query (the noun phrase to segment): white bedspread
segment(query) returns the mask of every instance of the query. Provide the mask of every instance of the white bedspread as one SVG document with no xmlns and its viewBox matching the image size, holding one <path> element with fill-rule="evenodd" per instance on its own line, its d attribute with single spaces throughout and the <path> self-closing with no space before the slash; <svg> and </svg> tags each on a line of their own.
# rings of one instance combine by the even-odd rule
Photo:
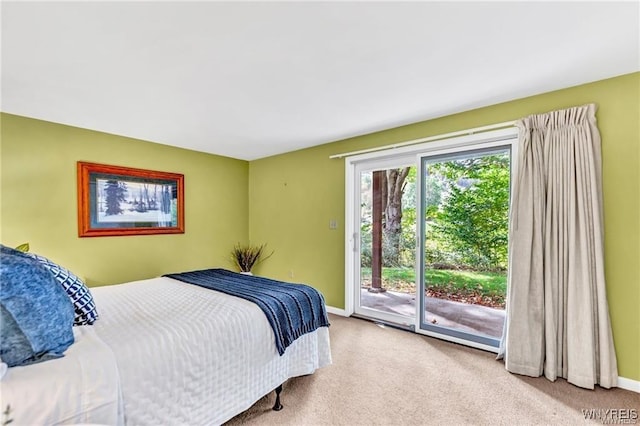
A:
<svg viewBox="0 0 640 426">
<path fill-rule="evenodd" d="M 328 328 L 324 327 L 301 337 L 288 348 L 283 356 L 278 355 L 274 342 L 273 332 L 265 316 L 257 305 L 245 300 L 167 278 L 156 278 L 126 284 L 92 289 L 100 316 L 94 327 L 98 335 L 113 351 L 116 356 L 124 402 L 125 421 L 129 425 L 168 425 L 172 424 L 209 425 L 222 423 L 250 407 L 253 403 L 291 377 L 308 374 L 331 363 Z M 286 404 L 286 387 L 283 396 Z"/>
<path fill-rule="evenodd" d="M 114 355 L 109 347 L 99 339 L 92 326 L 74 327 L 75 343 L 66 351 L 64 357 L 28 366 L 10 368 L 0 382 L 0 405 L 3 412 L 9 404 L 11 411 L 5 420 L 12 419 L 11 425 L 39 425 L 89 423 L 97 423 L 111 425 L 123 424 L 122 406 L 119 393 L 118 371 Z"/>
</svg>

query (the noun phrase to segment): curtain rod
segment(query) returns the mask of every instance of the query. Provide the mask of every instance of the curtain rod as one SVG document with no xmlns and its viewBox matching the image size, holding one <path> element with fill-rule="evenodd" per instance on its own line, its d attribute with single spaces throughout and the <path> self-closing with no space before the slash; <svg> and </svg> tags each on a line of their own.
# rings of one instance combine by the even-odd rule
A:
<svg viewBox="0 0 640 426">
<path fill-rule="evenodd" d="M 439 135 L 422 138 L 388 145 L 372 148 L 349 152 L 332 155 L 329 157 L 330 159 L 343 158 L 349 156 L 397 148 L 421 143 L 447 139 L 459 136 L 468 135 L 503 128 L 514 126 L 515 121 L 509 121 L 500 123 L 473 128 Z"/>
</svg>

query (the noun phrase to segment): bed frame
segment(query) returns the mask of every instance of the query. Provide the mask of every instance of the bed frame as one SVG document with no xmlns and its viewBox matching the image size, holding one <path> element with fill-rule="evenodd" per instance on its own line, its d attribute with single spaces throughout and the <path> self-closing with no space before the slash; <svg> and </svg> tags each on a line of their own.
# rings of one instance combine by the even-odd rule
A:
<svg viewBox="0 0 640 426">
<path fill-rule="evenodd" d="M 281 404 L 280 397 L 283 387 L 282 383 L 275 389 L 276 397 L 275 403 L 272 409 L 272 410 L 277 411 L 279 411 L 283 409 L 283 405 Z"/>
</svg>

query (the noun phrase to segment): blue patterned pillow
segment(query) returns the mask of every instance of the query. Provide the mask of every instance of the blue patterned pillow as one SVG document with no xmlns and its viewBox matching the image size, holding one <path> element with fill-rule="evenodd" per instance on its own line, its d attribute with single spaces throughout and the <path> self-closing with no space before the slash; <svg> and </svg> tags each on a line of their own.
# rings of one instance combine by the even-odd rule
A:
<svg viewBox="0 0 640 426">
<path fill-rule="evenodd" d="M 52 273 L 55 278 L 62 286 L 73 303 L 75 311 L 74 325 L 90 325 L 94 323 L 98 317 L 98 314 L 93 297 L 88 288 L 83 281 L 70 271 L 63 267 L 42 256 L 32 253 L 26 253 L 30 256 L 35 259 Z"/>
<path fill-rule="evenodd" d="M 74 315 L 73 306 L 66 294 L 48 270 L 33 259 L 18 251 L 0 245 L 0 276 L 2 281 L 0 291 L 0 358 L 9 366 L 26 365 L 62 357 L 64 352 L 74 341 L 72 328 Z"/>
</svg>

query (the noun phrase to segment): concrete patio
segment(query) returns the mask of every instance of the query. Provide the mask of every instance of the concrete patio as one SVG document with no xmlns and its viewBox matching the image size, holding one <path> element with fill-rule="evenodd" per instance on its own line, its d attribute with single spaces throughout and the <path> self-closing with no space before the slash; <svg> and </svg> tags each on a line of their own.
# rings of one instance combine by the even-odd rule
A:
<svg viewBox="0 0 640 426">
<path fill-rule="evenodd" d="M 426 318 L 428 322 L 458 330 L 499 338 L 502 334 L 505 315 L 505 310 L 493 308 L 480 305 L 474 305 L 430 297 L 426 297 Z M 368 308 L 414 318 L 416 310 L 415 294 L 388 291 L 381 293 L 373 293 L 364 288 L 361 291 L 361 305 Z"/>
</svg>

